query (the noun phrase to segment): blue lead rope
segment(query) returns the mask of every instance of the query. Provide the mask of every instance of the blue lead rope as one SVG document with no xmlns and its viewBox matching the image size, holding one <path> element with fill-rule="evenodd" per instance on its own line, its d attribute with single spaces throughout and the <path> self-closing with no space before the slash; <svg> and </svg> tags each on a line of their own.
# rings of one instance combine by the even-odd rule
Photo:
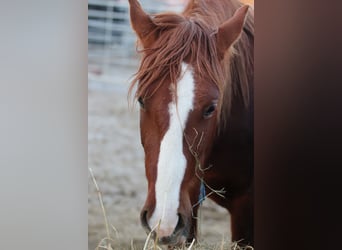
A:
<svg viewBox="0 0 342 250">
<path fill-rule="evenodd" d="M 205 200 L 206 196 L 205 186 L 203 180 L 201 180 L 200 190 L 199 197 L 199 203 L 201 206 L 204 200 Z"/>
</svg>

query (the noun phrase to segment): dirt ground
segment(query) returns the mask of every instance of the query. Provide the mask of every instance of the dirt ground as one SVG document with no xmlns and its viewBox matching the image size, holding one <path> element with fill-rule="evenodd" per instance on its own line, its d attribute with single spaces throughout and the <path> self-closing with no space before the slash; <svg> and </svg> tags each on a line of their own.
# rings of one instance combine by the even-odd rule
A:
<svg viewBox="0 0 342 250">
<path fill-rule="evenodd" d="M 129 81 L 137 67 L 128 67 L 116 66 L 111 68 L 110 74 L 100 74 L 99 70 L 90 67 L 89 79 L 88 106 L 88 165 L 93 171 L 103 197 L 104 206 L 106 210 L 109 224 L 115 227 L 117 232 L 111 229 L 111 236 L 114 240 L 113 249 L 142 249 L 146 238 L 146 234 L 140 225 L 139 214 L 144 202 L 147 188 L 147 182 L 145 177 L 143 161 L 144 157 L 139 135 L 139 113 L 137 107 L 129 108 L 127 97 Z M 200 228 L 202 241 L 209 244 L 227 241 L 230 235 L 229 224 L 229 216 L 225 209 L 218 207 L 207 199 L 202 207 L 201 212 Z M 95 249 L 102 238 L 106 237 L 105 221 L 93 181 L 89 174 L 88 215 L 88 249 Z"/>
</svg>

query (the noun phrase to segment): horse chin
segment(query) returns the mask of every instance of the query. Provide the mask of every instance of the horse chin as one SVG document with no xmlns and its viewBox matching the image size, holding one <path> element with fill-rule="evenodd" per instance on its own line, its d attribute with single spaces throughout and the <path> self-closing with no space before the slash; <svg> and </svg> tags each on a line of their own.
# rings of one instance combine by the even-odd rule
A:
<svg viewBox="0 0 342 250">
<path fill-rule="evenodd" d="M 173 236 L 163 237 L 159 239 L 158 240 L 158 244 L 161 245 L 166 245 L 170 247 L 181 247 L 185 246 L 186 242 L 186 236 L 182 235 L 171 235 Z"/>
<path fill-rule="evenodd" d="M 157 238 L 157 241 L 159 245 L 166 245 L 173 248 L 174 247 L 184 247 L 187 242 L 187 232 L 189 231 L 184 228 L 183 230 L 180 230 L 176 232 L 169 236 Z M 152 236 L 155 240 L 156 238 L 156 233 L 153 233 Z"/>
</svg>

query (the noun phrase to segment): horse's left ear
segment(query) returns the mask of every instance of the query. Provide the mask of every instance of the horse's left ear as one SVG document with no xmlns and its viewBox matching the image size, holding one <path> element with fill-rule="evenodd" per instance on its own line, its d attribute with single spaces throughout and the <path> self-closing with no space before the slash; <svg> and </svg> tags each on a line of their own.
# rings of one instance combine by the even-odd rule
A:
<svg viewBox="0 0 342 250">
<path fill-rule="evenodd" d="M 131 24 L 134 30 L 138 36 L 144 48 L 148 48 L 154 42 L 155 38 L 153 30 L 157 27 L 156 26 L 153 22 L 150 16 L 146 13 L 145 13 L 140 4 L 137 0 L 129 0 L 130 10 L 130 14 Z"/>
<path fill-rule="evenodd" d="M 247 13 L 249 6 L 245 5 L 236 10 L 236 11 L 232 17 L 219 26 L 217 34 L 217 47 L 218 55 L 220 59 L 223 59 L 225 53 L 228 49 L 239 37 L 242 31 L 242 29 L 244 25 Z"/>
</svg>

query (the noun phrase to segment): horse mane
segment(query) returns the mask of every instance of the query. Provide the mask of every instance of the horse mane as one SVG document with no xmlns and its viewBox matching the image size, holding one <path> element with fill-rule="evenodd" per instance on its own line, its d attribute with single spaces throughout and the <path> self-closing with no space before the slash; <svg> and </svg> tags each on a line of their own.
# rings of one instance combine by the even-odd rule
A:
<svg viewBox="0 0 342 250">
<path fill-rule="evenodd" d="M 138 83 L 139 86 L 136 91 L 135 98 L 150 98 L 157 91 L 160 86 L 166 82 L 170 82 L 176 86 L 177 81 L 181 76 L 181 64 L 184 62 L 191 62 L 199 73 L 203 76 L 209 77 L 212 82 L 216 84 L 220 91 L 222 100 L 219 110 L 219 118 L 224 126 L 229 116 L 231 107 L 231 103 L 233 95 L 240 95 L 244 102 L 245 106 L 248 106 L 249 100 L 250 84 L 253 80 L 253 58 L 253 45 L 254 37 L 253 16 L 251 11 L 247 17 L 243 33 L 238 41 L 232 47 L 227 54 L 225 59 L 220 62 L 217 56 L 216 43 L 215 35 L 219 24 L 217 19 L 222 19 L 217 11 L 225 12 L 226 20 L 230 17 L 241 4 L 236 4 L 229 1 L 229 11 L 220 7 L 212 8 L 213 13 L 210 15 L 208 6 L 202 6 L 198 3 L 214 5 L 205 1 L 200 1 L 192 0 L 183 13 L 183 15 L 169 12 L 153 15 L 152 18 L 155 28 L 151 33 L 157 38 L 151 47 L 138 50 L 142 54 L 142 58 L 140 66 L 131 84 L 129 92 L 130 94 Z"/>
</svg>

